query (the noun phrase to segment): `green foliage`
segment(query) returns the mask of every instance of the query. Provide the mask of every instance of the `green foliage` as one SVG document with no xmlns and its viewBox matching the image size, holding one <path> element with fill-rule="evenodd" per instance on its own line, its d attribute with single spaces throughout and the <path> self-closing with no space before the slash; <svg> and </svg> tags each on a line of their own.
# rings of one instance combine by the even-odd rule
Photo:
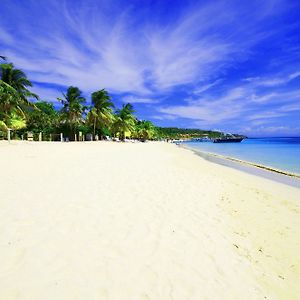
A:
<svg viewBox="0 0 300 300">
<path fill-rule="evenodd" d="M 122 109 L 118 109 L 116 112 L 112 128 L 114 134 L 119 136 L 121 140 L 125 139 L 127 133 L 131 134 L 134 133 L 135 129 L 136 119 L 134 115 L 134 113 L 133 106 L 129 103 L 125 104 L 127 105 L 123 105 Z"/>
<path fill-rule="evenodd" d="M 9 128 L 16 130 L 26 127 L 26 116 L 25 109 L 29 107 L 35 107 L 26 97 L 37 97 L 36 95 L 30 92 L 27 88 L 28 86 L 32 86 L 31 82 L 27 78 L 24 72 L 18 69 L 14 68 L 13 64 L 0 64 L 0 78 L 1 76 L 0 85 L 0 120 Z"/>
<path fill-rule="evenodd" d="M 35 94 L 30 92 L 27 88 L 32 86 L 32 84 L 28 79 L 26 75 L 22 70 L 16 69 L 12 63 L 6 63 L 0 65 L 0 72 L 1 80 L 9 85 L 16 90 L 21 98 L 29 105 L 29 101 L 26 101 L 27 97 L 32 97 L 37 99 L 39 97 Z"/>
<path fill-rule="evenodd" d="M 150 140 L 156 138 L 157 134 L 157 131 L 155 127 L 152 122 L 143 120 L 144 121 L 138 121 L 136 125 L 135 132 L 135 137 L 143 141 Z"/>
<path fill-rule="evenodd" d="M 31 109 L 27 111 L 27 127 L 26 129 L 35 133 L 37 133 L 41 132 L 45 134 L 47 134 L 54 133 L 59 125 L 59 119 L 58 121 L 59 115 L 58 113 L 55 109 L 52 103 L 47 102 L 43 101 L 40 101 L 35 103 L 35 109 Z"/>
<path fill-rule="evenodd" d="M 0 80 L 0 117 L 2 132 L 4 127 L 13 129 L 17 130 L 25 127 L 26 125 L 25 114 L 22 108 L 26 105 L 23 100 L 15 89 L 6 83 Z"/>
<path fill-rule="evenodd" d="M 74 136 L 77 130 L 79 125 L 83 123 L 84 119 L 83 118 L 83 114 L 87 108 L 82 104 L 86 101 L 84 97 L 81 96 L 82 92 L 76 87 L 71 86 L 68 89 L 66 94 L 63 94 L 64 98 L 57 98 L 62 104 L 63 106 L 60 112 L 60 119 L 63 126 L 62 126 L 69 136 L 69 138 L 74 139 Z"/>
<path fill-rule="evenodd" d="M 57 98 L 63 107 L 58 111 L 54 108 L 53 104 L 45 101 L 31 102 L 30 99 L 34 98 L 38 99 L 38 97 L 27 89 L 33 85 L 22 70 L 16 69 L 12 63 L 5 63 L 0 64 L 0 132 L 6 132 L 8 128 L 12 129 L 20 134 L 26 131 L 31 131 L 36 134 L 40 132 L 45 134 L 56 133 L 62 133 L 70 139 L 74 139 L 75 134 L 80 131 L 84 134 L 91 133 L 95 136 L 97 133 L 101 136 L 110 135 L 118 136 L 123 141 L 127 135 L 144 141 L 154 139 L 183 139 L 204 137 L 215 138 L 225 135 L 220 132 L 195 129 L 169 128 L 155 127 L 152 122 L 144 120 L 139 122 L 134 115 L 133 107 L 130 102 L 113 112 L 114 105 L 110 96 L 104 88 L 91 94 L 91 105 L 86 115 L 85 114 L 87 107 L 84 105 L 86 101 L 78 87 L 70 86 L 62 98 Z M 6 58 L 0 55 L 1 60 Z"/>
<path fill-rule="evenodd" d="M 113 114 L 113 110 L 114 105 L 111 100 L 111 98 L 106 90 L 102 88 L 102 90 L 92 93 L 92 103 L 93 105 L 87 115 L 86 124 L 92 128 L 95 137 L 96 132 L 101 135 L 105 135 L 104 129 L 109 129 L 112 124 L 114 119 Z"/>
<path fill-rule="evenodd" d="M 25 118 L 21 116 L 16 113 L 12 113 L 9 120 L 8 124 L 7 124 L 10 129 L 15 130 L 19 130 L 25 128 L 27 124 Z"/>
<path fill-rule="evenodd" d="M 214 138 L 222 136 L 221 132 L 207 130 L 193 129 L 188 129 L 173 127 L 157 127 L 157 133 L 160 138 L 177 139 L 199 138 L 207 137 L 212 138 Z"/>
<path fill-rule="evenodd" d="M 5 82 L 1 80 L 0 81 L 0 117 L 3 118 L 7 118 L 12 110 L 17 108 L 19 106 L 20 98 L 18 93 L 15 89 Z"/>
<path fill-rule="evenodd" d="M 6 132 L 8 128 L 6 124 L 4 123 L 5 122 L 0 120 L 0 132 Z"/>
</svg>

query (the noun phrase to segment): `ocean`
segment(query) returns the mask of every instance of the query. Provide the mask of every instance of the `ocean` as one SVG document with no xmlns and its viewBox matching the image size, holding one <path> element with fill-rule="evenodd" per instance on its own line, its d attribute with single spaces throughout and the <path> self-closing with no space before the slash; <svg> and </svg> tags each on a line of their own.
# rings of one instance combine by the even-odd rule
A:
<svg viewBox="0 0 300 300">
<path fill-rule="evenodd" d="M 201 142 L 185 142 L 184 144 L 187 146 L 200 151 L 212 153 L 234 158 L 269 167 L 292 173 L 300 174 L 300 137 L 283 137 L 277 138 L 251 138 L 243 140 L 241 143 L 223 143 Z"/>
</svg>

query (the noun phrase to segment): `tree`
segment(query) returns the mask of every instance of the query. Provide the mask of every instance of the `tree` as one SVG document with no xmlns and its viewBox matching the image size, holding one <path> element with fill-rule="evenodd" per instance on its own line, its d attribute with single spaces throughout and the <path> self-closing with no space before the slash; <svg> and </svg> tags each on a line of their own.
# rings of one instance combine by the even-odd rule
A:
<svg viewBox="0 0 300 300">
<path fill-rule="evenodd" d="M 156 129 L 152 122 L 143 120 L 144 121 L 138 121 L 136 125 L 135 133 L 137 137 L 143 141 L 150 140 L 148 139 L 153 139 L 156 135 Z"/>
<path fill-rule="evenodd" d="M 24 107 L 28 104 L 24 99 L 20 97 L 19 93 L 12 87 L 8 84 L 0 80 L 0 113 L 1 131 L 4 131 L 5 128 L 18 129 L 22 128 L 26 126 Z"/>
<path fill-rule="evenodd" d="M 36 109 L 30 109 L 27 114 L 27 129 L 30 131 L 38 133 L 38 132 L 42 132 L 46 134 L 49 134 L 54 132 L 58 125 L 58 114 L 53 105 L 54 104 L 44 101 L 40 101 L 35 103 Z"/>
<path fill-rule="evenodd" d="M 33 97 L 37 98 L 39 97 L 31 92 L 26 88 L 33 85 L 28 79 L 25 73 L 18 69 L 14 68 L 13 64 L 5 64 L 0 64 L 0 118 L 3 123 L 5 123 L 7 127 L 14 129 L 18 129 L 22 128 L 26 126 L 26 116 L 25 109 L 29 107 L 35 107 L 26 97 Z"/>
<path fill-rule="evenodd" d="M 66 94 L 63 93 L 64 99 L 57 98 L 63 105 L 61 112 L 61 120 L 65 126 L 67 133 L 71 135 L 69 136 L 73 139 L 75 135 L 77 129 L 79 125 L 83 123 L 83 114 L 86 108 L 87 107 L 82 104 L 86 101 L 84 97 L 81 96 L 82 92 L 76 87 L 70 86 L 68 89 Z"/>
<path fill-rule="evenodd" d="M 1 120 L 0 121 L 0 132 L 6 132 L 8 128 L 5 122 Z"/>
<path fill-rule="evenodd" d="M 122 109 L 117 110 L 115 116 L 115 118 L 113 126 L 113 130 L 115 134 L 119 134 L 120 139 L 123 140 L 125 139 L 127 131 L 131 133 L 134 132 L 136 120 L 134 113 L 133 106 L 129 103 L 125 104 L 127 105 L 123 105 Z"/>
<path fill-rule="evenodd" d="M 18 107 L 20 99 L 19 95 L 15 89 L 5 82 L 1 80 L 0 81 L 0 117 L 4 118 L 8 116 L 8 115 L 12 109 Z"/>
<path fill-rule="evenodd" d="M 112 124 L 113 120 L 113 113 L 112 109 L 114 106 L 108 93 L 105 89 L 103 89 L 96 92 L 92 93 L 92 103 L 93 105 L 90 111 L 87 116 L 87 124 L 92 125 L 93 129 L 93 134 L 95 137 L 96 131 L 96 129 L 100 130 L 102 135 L 104 132 L 105 128 L 107 128 Z"/>
<path fill-rule="evenodd" d="M 38 99 L 38 96 L 27 89 L 27 87 L 31 87 L 32 85 L 31 81 L 27 78 L 26 74 L 21 70 L 20 69 L 16 69 L 12 63 L 8 63 L 8 64 L 5 63 L 0 65 L 0 70 L 1 80 L 9 85 L 17 91 L 24 102 L 25 103 L 30 106 L 31 105 L 29 101 L 26 99 L 29 97 Z"/>
</svg>

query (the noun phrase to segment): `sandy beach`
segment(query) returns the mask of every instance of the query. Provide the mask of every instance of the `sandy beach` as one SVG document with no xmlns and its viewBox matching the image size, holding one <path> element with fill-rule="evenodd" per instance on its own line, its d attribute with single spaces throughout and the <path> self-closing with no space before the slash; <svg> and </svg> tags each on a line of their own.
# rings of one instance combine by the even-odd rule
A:
<svg viewBox="0 0 300 300">
<path fill-rule="evenodd" d="M 114 300 L 127 299 L 134 300 L 231 299 L 300 299 L 300 189 L 209 162 L 190 151 L 162 142 L 142 143 L 87 142 L 83 143 L 17 142 L 8 143 L 3 141 L 0 145 L 1 178 L 0 183 L 0 300 L 18 299 L 23 300 L 86 300 L 107 299 Z"/>
</svg>

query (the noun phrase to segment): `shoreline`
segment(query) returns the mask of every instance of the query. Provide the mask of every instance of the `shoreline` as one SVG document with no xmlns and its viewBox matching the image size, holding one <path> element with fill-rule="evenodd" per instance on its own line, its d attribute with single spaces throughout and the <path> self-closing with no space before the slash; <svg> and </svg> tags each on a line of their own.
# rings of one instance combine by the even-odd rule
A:
<svg viewBox="0 0 300 300">
<path fill-rule="evenodd" d="M 282 170 L 263 165 L 258 164 L 251 162 L 242 160 L 232 157 L 230 157 L 210 152 L 199 150 L 188 146 L 184 144 L 178 144 L 179 147 L 189 150 L 193 151 L 197 155 L 201 157 L 210 162 L 225 166 L 239 170 L 253 175 L 258 176 L 272 180 L 281 183 L 286 184 L 293 187 L 300 188 L 300 174 L 292 173 Z"/>
</svg>

